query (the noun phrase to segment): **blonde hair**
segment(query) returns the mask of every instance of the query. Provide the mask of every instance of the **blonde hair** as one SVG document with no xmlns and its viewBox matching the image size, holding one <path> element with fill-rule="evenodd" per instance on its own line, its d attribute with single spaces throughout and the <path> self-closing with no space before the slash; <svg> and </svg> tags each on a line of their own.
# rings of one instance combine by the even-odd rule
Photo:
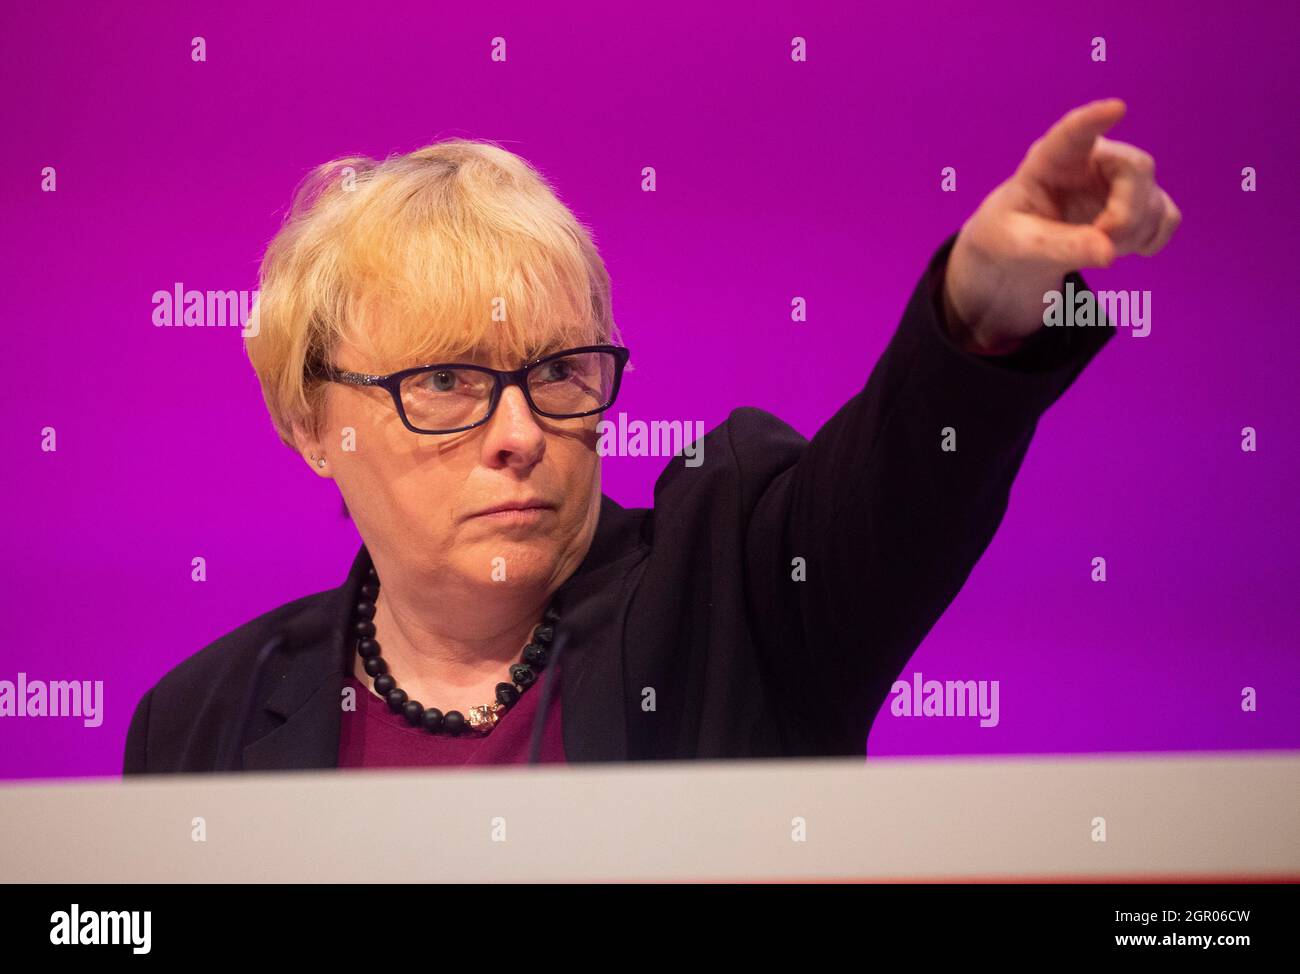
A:
<svg viewBox="0 0 1300 974">
<path fill-rule="evenodd" d="M 279 437 L 294 450 L 293 423 L 315 437 L 321 434 L 324 386 L 318 374 L 342 341 L 352 344 L 384 373 L 486 351 L 518 364 L 547 351 L 587 344 L 622 343 L 612 315 L 609 276 L 589 231 L 560 200 L 544 177 L 525 160 L 489 141 L 452 138 L 380 162 L 363 156 L 337 159 L 314 169 L 298 187 L 283 225 L 265 251 L 246 349 Z"/>
</svg>

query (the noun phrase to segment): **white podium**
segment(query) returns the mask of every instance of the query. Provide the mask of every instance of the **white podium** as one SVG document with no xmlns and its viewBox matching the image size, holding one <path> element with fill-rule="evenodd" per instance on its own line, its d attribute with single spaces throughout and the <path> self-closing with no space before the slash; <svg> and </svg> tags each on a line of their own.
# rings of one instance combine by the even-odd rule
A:
<svg viewBox="0 0 1300 974">
<path fill-rule="evenodd" d="M 69 883 L 203 882 L 880 881 L 1231 881 L 1300 879 L 1300 752 L 1273 751 L 1051 758 L 849 759 L 646 763 L 415 771 L 351 770 L 11 783 L 0 789 L 0 877 L 6 882 Z"/>
</svg>

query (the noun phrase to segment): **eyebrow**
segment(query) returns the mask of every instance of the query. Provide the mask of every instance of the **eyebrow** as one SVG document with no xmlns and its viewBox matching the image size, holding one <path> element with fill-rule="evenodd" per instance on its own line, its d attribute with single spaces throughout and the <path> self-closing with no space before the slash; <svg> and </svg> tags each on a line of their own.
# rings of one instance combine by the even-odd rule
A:
<svg viewBox="0 0 1300 974">
<path fill-rule="evenodd" d="M 530 353 L 527 357 L 525 361 L 532 361 L 550 354 L 564 350 L 565 348 L 572 347 L 572 342 L 561 340 L 557 338 L 553 338 L 545 342 Z"/>
<path fill-rule="evenodd" d="M 457 362 L 487 366 L 497 356 L 497 350 L 489 347 L 477 347 L 457 356 L 441 355 L 434 364 Z M 526 349 L 523 360 L 514 367 L 518 367 L 567 348 L 570 344 L 558 339 L 551 339 L 539 345 Z M 420 361 L 419 365 L 428 364 Z"/>
<path fill-rule="evenodd" d="M 421 367 L 432 364 L 450 364 L 457 363 L 482 365 L 488 367 L 497 350 L 489 346 L 482 345 L 458 354 L 444 353 L 432 357 L 420 356 L 418 361 L 404 359 L 401 368 L 410 368 Z M 585 340 L 580 340 L 575 336 L 549 336 L 539 344 L 526 346 L 524 360 L 510 367 L 519 367 L 551 354 L 569 348 L 592 343 Z"/>
</svg>

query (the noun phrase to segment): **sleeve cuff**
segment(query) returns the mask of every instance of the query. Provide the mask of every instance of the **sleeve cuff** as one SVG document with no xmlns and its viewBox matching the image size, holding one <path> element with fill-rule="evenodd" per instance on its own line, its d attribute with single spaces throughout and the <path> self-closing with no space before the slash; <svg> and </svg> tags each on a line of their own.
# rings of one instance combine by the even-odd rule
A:
<svg viewBox="0 0 1300 974">
<path fill-rule="evenodd" d="M 947 262 L 957 234 L 953 233 L 937 248 L 912 298 L 916 313 L 911 326 L 919 330 L 913 340 L 929 352 L 934 371 L 963 386 L 984 389 L 991 400 L 1034 401 L 1041 410 L 1058 398 L 1106 343 L 1112 339 L 1117 329 L 1108 321 L 1089 327 L 1041 327 L 1014 352 L 1004 355 L 979 355 L 961 348 L 948 332 L 943 305 L 942 288 Z M 1089 289 L 1080 274 L 1074 271 L 1064 276 L 1062 286 L 1072 281 L 1076 294 Z"/>
<path fill-rule="evenodd" d="M 1023 375 L 1066 378 L 1066 385 L 1114 336 L 1116 327 L 1107 320 L 1098 325 L 1075 328 L 1049 328 L 1045 325 L 1027 338 L 1018 349 L 1005 355 L 977 355 L 960 347 L 949 333 L 944 310 L 944 273 L 958 235 L 953 232 L 940 246 L 927 269 L 926 280 L 933 320 L 940 337 L 953 353 L 970 361 Z M 1063 291 L 1068 283 L 1073 283 L 1075 295 L 1090 290 L 1082 275 L 1073 270 L 1062 279 L 1061 286 Z"/>
</svg>

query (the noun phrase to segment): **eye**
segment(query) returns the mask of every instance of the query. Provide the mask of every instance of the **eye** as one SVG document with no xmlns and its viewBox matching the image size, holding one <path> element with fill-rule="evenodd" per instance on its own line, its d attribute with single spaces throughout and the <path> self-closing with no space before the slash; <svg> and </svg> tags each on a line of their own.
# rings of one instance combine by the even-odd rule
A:
<svg viewBox="0 0 1300 974">
<path fill-rule="evenodd" d="M 563 381 L 571 377 L 573 373 L 573 362 L 563 359 L 560 359 L 546 363 L 538 370 L 541 374 L 538 378 L 545 382 L 552 382 Z"/>
<path fill-rule="evenodd" d="M 430 391 L 445 392 L 452 391 L 457 385 L 458 377 L 456 371 L 446 370 L 429 373 L 426 377 L 425 384 Z"/>
</svg>

